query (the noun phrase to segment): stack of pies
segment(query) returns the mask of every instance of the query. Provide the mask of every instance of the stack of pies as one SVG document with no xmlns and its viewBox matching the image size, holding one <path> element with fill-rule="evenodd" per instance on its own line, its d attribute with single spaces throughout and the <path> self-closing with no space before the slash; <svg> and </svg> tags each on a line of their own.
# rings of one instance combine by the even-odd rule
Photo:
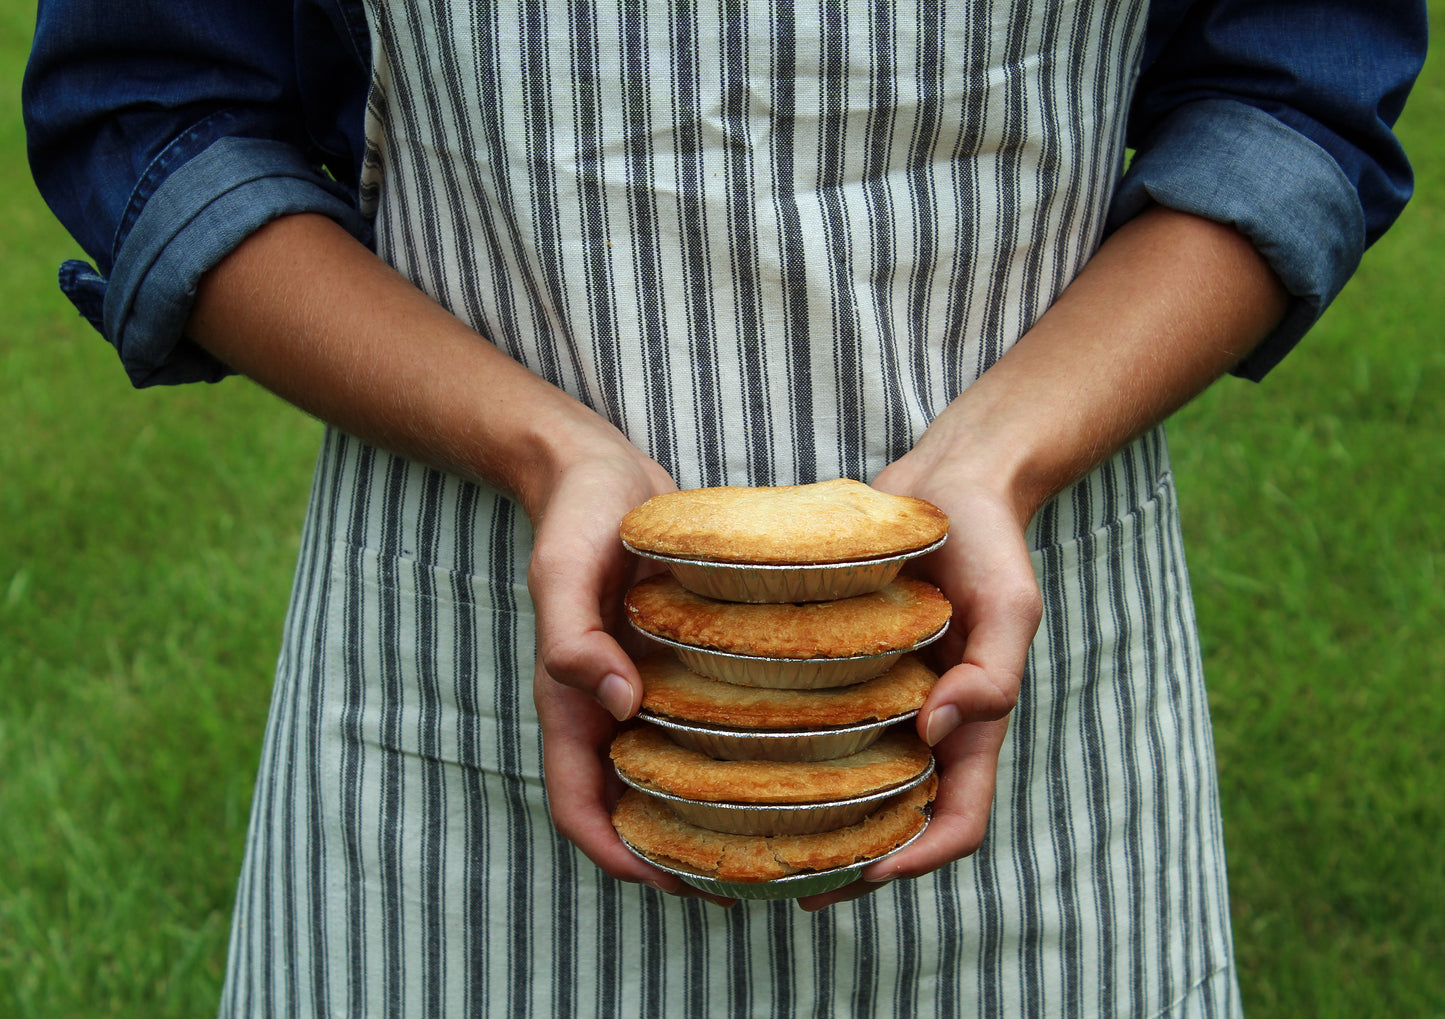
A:
<svg viewBox="0 0 1445 1019">
<path fill-rule="evenodd" d="M 618 774 L 630 787 L 614 811 L 613 824 L 632 851 L 698 887 L 724 895 L 753 898 L 799 897 L 849 883 L 864 865 L 895 851 L 922 831 L 936 786 L 931 752 L 903 722 L 915 716 L 937 677 L 913 654 L 943 633 L 951 611 L 946 598 L 931 584 L 898 575 L 906 560 L 937 548 L 947 536 L 947 518 L 923 500 L 886 495 L 858 482 L 843 480 L 805 486 L 697 489 L 658 496 L 622 520 L 621 539 L 634 552 L 666 563 L 669 572 L 642 580 L 625 598 L 628 621 L 664 648 L 639 663 L 645 689 L 639 724 L 620 733 L 611 751 Z"/>
</svg>

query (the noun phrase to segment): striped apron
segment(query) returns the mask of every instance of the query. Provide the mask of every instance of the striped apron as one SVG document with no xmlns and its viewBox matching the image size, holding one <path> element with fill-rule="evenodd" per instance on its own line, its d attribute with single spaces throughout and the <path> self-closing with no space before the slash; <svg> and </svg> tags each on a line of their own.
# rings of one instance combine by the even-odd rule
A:
<svg viewBox="0 0 1445 1019">
<path fill-rule="evenodd" d="M 329 431 L 319 459 L 262 755 L 221 1014 L 360 1016 L 1215 1016 L 1237 1012 L 1209 721 L 1163 434 L 1149 433 L 1043 509 L 1029 529 L 1046 608 L 1002 758 L 988 839 L 973 858 L 813 915 L 776 901 L 723 909 L 610 880 L 550 827 L 542 780 L 540 736 L 530 692 L 535 624 L 524 582 L 531 537 L 525 516 L 506 498 Z M 370 155 L 364 195 L 385 258 L 517 359 L 606 415 L 686 487 L 873 477 L 1030 325 L 1092 252 L 1123 156 L 1122 124 L 1141 48 L 1145 0 L 991 0 L 868 4 L 683 0 L 601 5 L 589 0 L 449 4 L 371 0 L 374 76 L 368 111 Z"/>
</svg>

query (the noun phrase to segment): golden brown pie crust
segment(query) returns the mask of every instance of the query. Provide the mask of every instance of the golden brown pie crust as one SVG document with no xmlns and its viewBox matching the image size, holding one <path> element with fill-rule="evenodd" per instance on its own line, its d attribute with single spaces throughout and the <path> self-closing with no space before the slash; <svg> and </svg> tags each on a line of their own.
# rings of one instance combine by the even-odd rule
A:
<svg viewBox="0 0 1445 1019">
<path fill-rule="evenodd" d="M 628 592 L 624 602 L 629 619 L 643 631 L 685 645 L 750 656 L 791 659 L 841 658 L 909 650 L 936 632 L 949 620 L 952 606 L 933 584 L 901 576 L 879 591 L 838 600 L 797 604 L 748 604 L 717 601 L 689 592 L 667 573 L 643 579 Z"/>
<path fill-rule="evenodd" d="M 910 728 L 897 727 L 860 752 L 831 760 L 796 762 L 719 760 L 677 744 L 653 726 L 643 725 L 623 730 L 613 741 L 610 753 L 617 770 L 633 784 L 683 798 L 705 802 L 760 804 L 803 804 L 833 802 L 878 793 L 903 784 L 923 773 L 932 758 L 929 749 Z"/>
<path fill-rule="evenodd" d="M 635 549 L 673 557 L 732 563 L 765 564 L 807 564 L 841 562 L 900 554 L 927 547 L 946 535 L 949 521 L 942 511 L 924 500 L 884 493 L 858 481 L 841 479 L 806 485 L 763 487 L 717 487 L 686 490 L 655 496 L 623 517 L 620 537 Z"/>
<path fill-rule="evenodd" d="M 852 686 L 808 689 L 779 689 L 739 686 L 702 677 L 685 668 L 672 654 L 658 654 L 637 662 L 644 685 L 643 709 L 655 715 L 681 722 L 713 727 L 771 731 L 835 728 L 894 718 L 920 708 L 938 677 L 915 656 L 905 655 L 884 675 Z"/>
<path fill-rule="evenodd" d="M 637 790 L 627 790 L 613 812 L 613 823 L 620 836 L 641 854 L 662 865 L 725 881 L 760 882 L 797 874 L 849 866 L 881 857 L 916 835 L 927 822 L 929 806 L 937 788 L 936 776 L 892 799 L 862 821 L 835 831 L 804 835 L 748 836 L 714 832 L 680 820 L 667 805 Z"/>
</svg>

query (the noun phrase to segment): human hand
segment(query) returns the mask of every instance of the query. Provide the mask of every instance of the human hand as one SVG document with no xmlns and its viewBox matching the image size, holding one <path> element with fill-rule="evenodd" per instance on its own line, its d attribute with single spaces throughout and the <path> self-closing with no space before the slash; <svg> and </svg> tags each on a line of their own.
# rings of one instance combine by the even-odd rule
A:
<svg viewBox="0 0 1445 1019">
<path fill-rule="evenodd" d="M 600 450 L 594 449 L 555 471 L 525 500 L 536 534 L 527 578 L 537 617 L 537 663 L 534 675 L 534 694 L 543 736 L 544 774 L 554 826 L 608 874 L 619 879 L 643 883 L 672 894 L 703 897 L 722 904 L 731 902 L 701 893 L 638 858 L 621 843 L 609 818 L 623 787 L 608 763 L 608 749 L 622 722 L 633 715 L 641 704 L 642 684 L 627 646 L 632 644 L 618 610 L 625 590 L 651 567 L 623 549 L 617 534 L 622 515 L 649 497 L 676 488 L 666 471 L 617 436 Z"/>
<path fill-rule="evenodd" d="M 927 499 L 950 515 L 950 537 L 940 550 L 916 561 L 916 574 L 936 584 L 949 598 L 955 611 L 947 634 L 930 649 L 941 676 L 918 714 L 918 734 L 934 748 L 939 784 L 930 824 L 918 840 L 900 852 L 863 870 L 861 880 L 840 890 L 798 900 L 802 908 L 812 910 L 870 893 L 894 878 L 919 876 L 976 852 L 985 835 L 1008 716 L 1017 701 L 1028 650 L 1041 619 L 1042 603 L 1024 535 L 1025 516 L 1006 495 L 954 465 L 904 457 L 880 474 L 873 485 L 881 490 Z"/>
</svg>

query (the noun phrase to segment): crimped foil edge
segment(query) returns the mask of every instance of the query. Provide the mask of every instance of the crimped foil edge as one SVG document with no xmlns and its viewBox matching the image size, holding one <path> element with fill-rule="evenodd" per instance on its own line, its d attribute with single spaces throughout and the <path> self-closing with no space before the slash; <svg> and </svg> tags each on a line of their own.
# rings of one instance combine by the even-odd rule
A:
<svg viewBox="0 0 1445 1019">
<path fill-rule="evenodd" d="M 936 768 L 931 755 L 926 765 L 917 775 L 896 785 L 864 795 L 829 801 L 801 804 L 757 804 L 700 801 L 676 795 L 637 783 L 619 770 L 618 775 L 624 783 L 645 794 L 666 802 L 684 821 L 713 831 L 751 836 L 803 835 L 839 829 L 860 821 L 882 802 L 907 791 L 926 781 Z"/>
<path fill-rule="evenodd" d="M 624 548 L 637 555 L 665 564 L 679 584 L 696 594 L 724 601 L 760 604 L 834 600 L 874 592 L 884 587 L 894 579 L 909 560 L 931 553 L 943 545 L 947 538 L 946 534 L 937 541 L 918 549 L 883 557 L 830 563 L 802 564 L 750 564 L 691 559 L 642 550 L 623 540 Z"/>
<path fill-rule="evenodd" d="M 828 870 L 796 874 L 762 882 L 725 881 L 658 863 L 623 839 L 623 845 L 645 862 L 679 878 L 696 889 L 725 898 L 756 900 L 796 899 L 829 891 L 851 884 L 865 867 L 894 855 L 918 839 L 928 827 L 929 821 L 925 820 L 924 825 L 909 839 L 885 853 L 871 859 Z"/>
<path fill-rule="evenodd" d="M 880 676 L 895 664 L 902 655 L 915 652 L 935 642 L 948 630 L 951 620 L 910 647 L 876 654 L 834 658 L 780 658 L 744 655 L 685 644 L 653 633 L 629 620 L 630 625 L 642 635 L 673 650 L 684 666 L 699 675 L 740 686 L 781 689 L 815 689 L 854 685 Z"/>
<path fill-rule="evenodd" d="M 683 722 L 643 710 L 637 715 L 642 720 L 666 730 L 674 742 L 708 756 L 724 760 L 756 760 L 788 763 L 827 760 L 850 755 L 871 746 L 892 725 L 909 720 L 917 715 L 917 709 L 888 718 L 839 727 L 790 730 L 759 730 L 715 728 Z"/>
</svg>

